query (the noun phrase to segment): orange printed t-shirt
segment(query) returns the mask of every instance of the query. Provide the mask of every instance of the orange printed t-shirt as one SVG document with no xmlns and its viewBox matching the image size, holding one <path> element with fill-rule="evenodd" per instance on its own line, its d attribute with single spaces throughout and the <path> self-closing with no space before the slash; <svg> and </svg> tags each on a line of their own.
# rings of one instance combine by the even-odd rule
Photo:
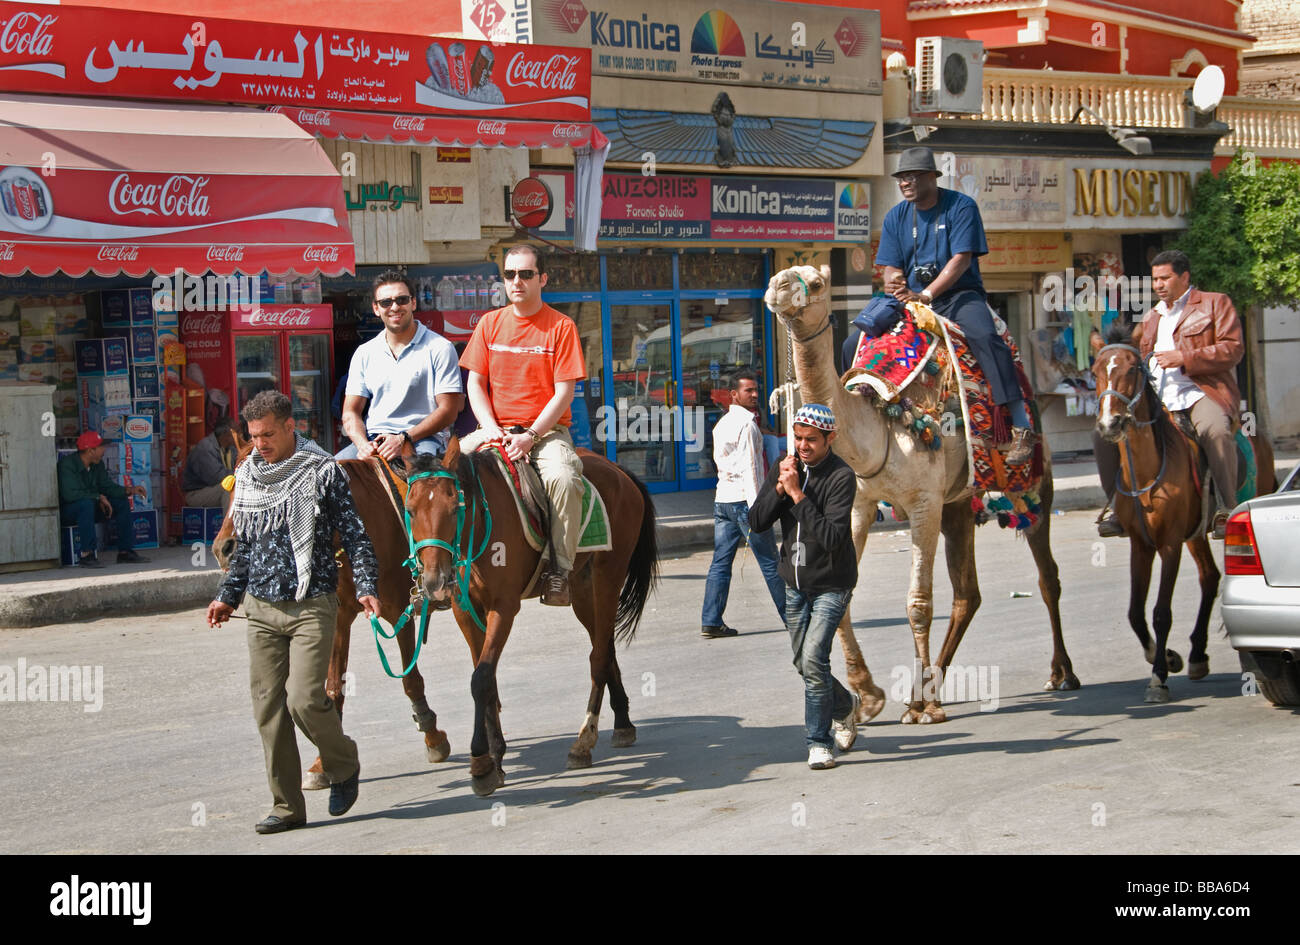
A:
<svg viewBox="0 0 1300 945">
<path fill-rule="evenodd" d="M 512 305 L 485 314 L 479 322 L 460 360 L 460 366 L 488 378 L 491 405 L 501 427 L 531 426 L 554 394 L 556 382 L 583 380 L 587 375 L 576 324 L 570 318 L 544 303 L 534 316 L 527 318 L 516 316 Z M 567 406 L 558 423 L 567 427 L 571 424 L 571 410 Z"/>
</svg>

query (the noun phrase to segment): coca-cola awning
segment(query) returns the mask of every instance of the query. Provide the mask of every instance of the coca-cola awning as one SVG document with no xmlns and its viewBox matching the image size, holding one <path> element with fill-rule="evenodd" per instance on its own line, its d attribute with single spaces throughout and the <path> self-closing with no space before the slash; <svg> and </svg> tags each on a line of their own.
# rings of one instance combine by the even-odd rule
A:
<svg viewBox="0 0 1300 945">
<path fill-rule="evenodd" d="M 489 148 L 555 148 L 604 147 L 607 139 L 595 125 L 585 122 L 534 121 L 494 118 L 461 118 L 421 115 L 403 115 L 355 112 L 346 110 L 272 106 L 267 111 L 286 115 L 306 131 L 326 138 L 387 144 L 432 145 Z"/>
<path fill-rule="evenodd" d="M 100 275 L 169 273 L 178 268 L 193 273 L 319 272 L 335 276 L 355 269 L 355 254 L 338 173 L 315 139 L 285 117 L 257 109 L 183 105 L 162 106 L 25 95 L 0 96 L 0 276 L 96 273 Z"/>
</svg>

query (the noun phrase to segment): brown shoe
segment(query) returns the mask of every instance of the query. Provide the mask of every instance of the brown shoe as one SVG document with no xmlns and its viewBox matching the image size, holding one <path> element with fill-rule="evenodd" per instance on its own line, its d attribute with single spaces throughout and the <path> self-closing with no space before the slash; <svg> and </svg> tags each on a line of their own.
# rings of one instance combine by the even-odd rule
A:
<svg viewBox="0 0 1300 945">
<path fill-rule="evenodd" d="M 542 584 L 541 603 L 548 606 L 567 607 L 571 606 L 571 600 L 568 579 L 568 572 L 549 570 L 542 577 Z"/>
<path fill-rule="evenodd" d="M 1226 533 L 1226 525 L 1231 513 L 1230 509 L 1222 508 L 1217 511 L 1213 519 L 1211 535 L 1212 539 L 1219 540 L 1224 540 Z"/>
<path fill-rule="evenodd" d="M 1009 466 L 1017 466 L 1022 465 L 1031 459 L 1033 455 L 1033 450 L 1036 434 L 1027 428 L 1013 427 L 1011 445 L 1005 457 L 1005 464 Z"/>
</svg>

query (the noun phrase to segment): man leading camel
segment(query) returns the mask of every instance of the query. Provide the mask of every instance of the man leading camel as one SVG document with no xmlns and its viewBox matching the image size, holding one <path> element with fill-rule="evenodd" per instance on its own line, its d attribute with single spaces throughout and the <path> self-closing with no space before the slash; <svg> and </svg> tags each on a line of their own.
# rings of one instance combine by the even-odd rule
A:
<svg viewBox="0 0 1300 945">
<path fill-rule="evenodd" d="M 1152 381 L 1168 410 L 1185 414 L 1195 429 L 1200 447 L 1206 452 L 1217 493 L 1218 508 L 1213 521 L 1213 537 L 1222 540 L 1237 489 L 1236 409 L 1241 399 L 1234 372 L 1244 353 L 1241 325 L 1231 299 L 1222 293 L 1204 292 L 1191 285 L 1190 260 L 1179 250 L 1162 251 L 1152 261 L 1152 283 L 1160 302 L 1143 317 L 1139 351 L 1149 365 Z M 1094 454 L 1108 503 L 1114 492 L 1119 461 L 1118 447 L 1093 432 Z M 1124 533 L 1113 512 L 1097 524 L 1101 537 L 1116 537 Z"/>
<path fill-rule="evenodd" d="M 926 147 L 905 150 L 894 174 L 905 202 L 890 209 L 883 222 L 876 264 L 885 268 L 885 291 L 904 302 L 921 301 L 959 326 L 990 386 L 994 402 L 1007 407 L 1012 422 L 1011 447 L 1006 457 L 1007 465 L 1020 465 L 1032 457 L 1033 435 L 1010 350 L 995 329 L 976 259 L 988 251 L 981 215 L 975 201 L 960 192 L 940 188 L 933 153 Z"/>
</svg>

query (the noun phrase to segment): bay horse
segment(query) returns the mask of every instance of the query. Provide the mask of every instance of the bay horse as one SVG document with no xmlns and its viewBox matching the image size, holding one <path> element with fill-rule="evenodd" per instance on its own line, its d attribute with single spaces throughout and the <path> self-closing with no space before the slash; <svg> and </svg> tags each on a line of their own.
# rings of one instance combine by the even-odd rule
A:
<svg viewBox="0 0 1300 945">
<path fill-rule="evenodd" d="M 1096 431 L 1102 438 L 1119 446 L 1120 458 L 1113 501 L 1115 512 L 1130 542 L 1130 591 L 1128 619 L 1153 670 L 1143 699 L 1147 703 L 1169 702 L 1168 675 L 1182 670 L 1182 657 L 1166 647 L 1172 624 L 1172 597 L 1185 544 L 1197 566 L 1201 595 L 1187 665 L 1189 680 L 1201 680 L 1210 673 L 1206 648 L 1210 615 L 1221 576 L 1207 538 L 1210 505 L 1206 500 L 1209 487 L 1197 444 L 1178 427 L 1156 390 L 1139 348 L 1142 327 L 1117 323 L 1110 328 L 1104 341 L 1095 333 L 1090 344 L 1095 359 L 1093 369 L 1099 401 Z M 1258 459 L 1258 484 L 1261 492 L 1275 489 L 1272 450 L 1265 437 L 1252 438 Z M 1152 615 L 1153 641 L 1144 615 L 1155 555 L 1161 556 L 1160 582 Z"/>
<path fill-rule="evenodd" d="M 377 458 L 363 460 L 351 459 L 338 461 L 346 476 L 356 509 L 374 548 L 379 573 L 376 582 L 382 618 L 395 626 L 411 599 L 412 577 L 405 563 L 409 550 L 399 497 L 395 495 Z M 338 565 L 338 610 L 325 690 L 341 715 L 345 700 L 344 677 L 347 673 L 351 626 L 362 609 L 357 600 L 351 564 L 340 548 L 336 554 Z M 403 689 L 412 706 L 415 725 L 424 735 L 426 758 L 431 763 L 441 763 L 451 755 L 447 733 L 437 727 L 437 714 L 428 706 L 423 679 L 416 665 L 402 679 Z M 236 546 L 229 517 L 224 520 L 212 548 L 224 570 Z M 403 665 L 410 665 L 415 649 L 416 620 L 409 620 L 396 636 Z M 318 756 L 305 774 L 302 786 L 306 791 L 329 787 Z M 248 455 L 248 447 L 241 450 L 241 461 Z"/>
<path fill-rule="evenodd" d="M 408 487 L 406 501 L 413 552 L 419 559 L 423 592 L 428 601 L 449 602 L 475 662 L 470 685 L 474 708 L 470 771 L 474 793 L 486 797 L 505 783 L 502 762 L 506 749 L 501 724 L 496 669 L 523 598 L 538 593 L 532 589 L 542 556 L 527 543 L 510 484 L 497 459 L 487 450 L 464 454 L 453 436 L 444 457 L 406 456 Z M 585 477 L 597 488 L 608 510 L 611 549 L 578 554 L 570 578 L 572 609 L 589 634 L 591 686 L 585 717 L 568 754 L 568 768 L 590 767 L 606 686 L 614 716 L 613 747 L 634 745 L 636 735 L 613 644 L 631 640 L 658 575 L 654 505 L 644 484 L 621 467 L 589 451 L 579 449 Z"/>
</svg>

